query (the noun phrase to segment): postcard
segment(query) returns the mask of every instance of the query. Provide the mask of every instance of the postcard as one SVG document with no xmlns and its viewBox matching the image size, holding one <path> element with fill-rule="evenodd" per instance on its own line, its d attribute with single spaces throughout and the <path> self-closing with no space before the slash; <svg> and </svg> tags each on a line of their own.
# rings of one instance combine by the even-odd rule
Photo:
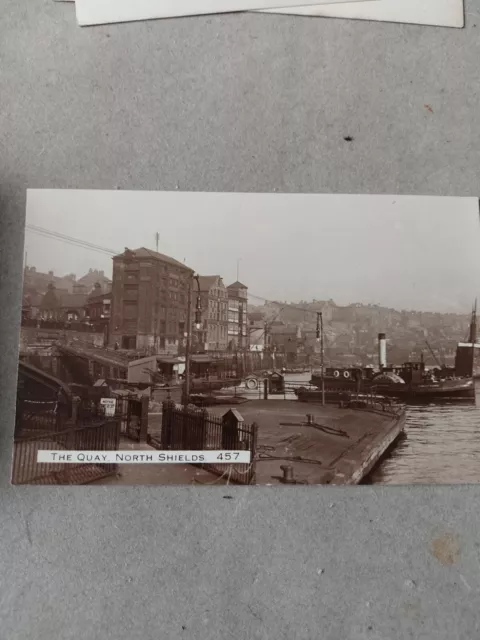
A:
<svg viewBox="0 0 480 640">
<path fill-rule="evenodd" d="M 477 298 L 480 291 L 480 206 L 476 198 L 419 196 L 47 190 L 28 190 L 16 416 L 14 436 L 12 482 L 16 484 L 293 485 L 415 484 L 480 482 L 480 451 L 478 447 L 480 350 L 477 332 Z"/>
<path fill-rule="evenodd" d="M 462 28 L 464 24 L 464 9 L 463 0 L 418 0 L 368 0 L 364 2 L 349 2 L 336 7 L 332 5 L 295 7 L 284 9 L 279 8 L 267 11 L 275 13 L 285 13 L 298 15 L 356 19 L 379 21 Z"/>
<path fill-rule="evenodd" d="M 305 0 L 204 0 L 200 2 L 196 0 L 137 0 L 133 2 L 129 0 L 76 0 L 76 12 L 78 24 L 82 26 L 135 21 L 193 15 L 233 12 L 268 8 L 289 7 L 301 4 L 305 5 Z M 326 2 L 336 4 L 346 0 L 316 0 L 316 5 Z M 384 0 L 372 0 L 381 2 Z"/>
</svg>

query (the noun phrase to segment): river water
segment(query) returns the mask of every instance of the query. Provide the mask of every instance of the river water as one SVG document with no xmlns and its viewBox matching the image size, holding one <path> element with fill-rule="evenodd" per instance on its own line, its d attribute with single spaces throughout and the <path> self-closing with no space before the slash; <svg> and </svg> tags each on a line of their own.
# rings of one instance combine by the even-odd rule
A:
<svg viewBox="0 0 480 640">
<path fill-rule="evenodd" d="M 476 381 L 476 405 L 470 404 L 411 406 L 407 407 L 407 413 L 405 433 L 370 476 L 369 482 L 373 484 L 464 484 L 480 482 L 480 380 Z M 286 375 L 286 382 L 307 382 L 310 378 L 310 374 Z"/>
<path fill-rule="evenodd" d="M 480 381 L 476 382 L 476 405 L 433 405 L 418 407 L 408 407 L 405 434 L 374 471 L 369 480 L 374 484 L 464 484 L 480 482 Z"/>
</svg>

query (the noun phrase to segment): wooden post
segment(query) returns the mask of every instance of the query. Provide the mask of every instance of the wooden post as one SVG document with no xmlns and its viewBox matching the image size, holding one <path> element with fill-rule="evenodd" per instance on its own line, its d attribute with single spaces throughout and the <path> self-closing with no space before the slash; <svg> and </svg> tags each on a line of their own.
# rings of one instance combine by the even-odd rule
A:
<svg viewBox="0 0 480 640">
<path fill-rule="evenodd" d="M 140 419 L 139 442 L 142 443 L 146 443 L 148 435 L 148 418 L 149 398 L 145 396 L 141 400 L 141 415 Z"/>
<path fill-rule="evenodd" d="M 79 417 L 79 408 L 81 400 L 79 396 L 74 396 L 72 399 L 72 412 L 71 421 L 74 426 L 78 423 Z"/>
</svg>

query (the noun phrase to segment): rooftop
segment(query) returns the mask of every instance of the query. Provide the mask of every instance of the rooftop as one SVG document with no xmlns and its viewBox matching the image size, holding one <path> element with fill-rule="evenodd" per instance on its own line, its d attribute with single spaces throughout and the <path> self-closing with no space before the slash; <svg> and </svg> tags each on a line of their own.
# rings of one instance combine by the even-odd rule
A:
<svg viewBox="0 0 480 640">
<path fill-rule="evenodd" d="M 221 276 L 217 275 L 212 275 L 210 276 L 198 276 L 198 280 L 201 291 L 207 291 L 213 286 L 217 285 L 219 279 L 221 282 Z"/>
<path fill-rule="evenodd" d="M 71 294 L 67 293 L 59 296 L 60 298 L 60 303 L 62 307 L 76 308 L 84 306 L 88 298 L 88 294 L 80 293 L 73 293 Z"/>
<path fill-rule="evenodd" d="M 230 289 L 232 288 L 239 289 L 248 289 L 248 287 L 240 282 L 239 281 L 235 281 L 235 282 L 227 286 L 229 287 L 226 288 Z"/>
<path fill-rule="evenodd" d="M 113 257 L 113 259 L 125 258 L 129 252 L 133 253 L 135 258 L 152 258 L 159 261 L 166 262 L 174 266 L 181 267 L 187 270 L 192 271 L 188 266 L 167 255 L 151 250 L 144 247 L 141 247 L 136 249 L 131 250 L 126 248 L 124 252 Z"/>
</svg>

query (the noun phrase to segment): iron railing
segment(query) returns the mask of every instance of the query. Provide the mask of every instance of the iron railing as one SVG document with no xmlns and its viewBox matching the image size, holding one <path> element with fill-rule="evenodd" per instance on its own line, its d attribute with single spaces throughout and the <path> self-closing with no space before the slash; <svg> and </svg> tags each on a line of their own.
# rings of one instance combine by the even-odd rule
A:
<svg viewBox="0 0 480 640">
<path fill-rule="evenodd" d="M 48 400 L 28 398 L 17 396 L 17 402 L 15 424 L 15 437 L 19 437 L 23 436 L 60 431 L 65 420 L 69 418 L 70 410 L 67 405 L 57 400 Z"/>
<path fill-rule="evenodd" d="M 212 415 L 205 409 L 183 408 L 170 401 L 165 401 L 162 407 L 162 420 L 160 430 L 148 435 L 147 442 L 156 449 L 165 450 L 187 450 L 191 451 L 214 450 L 246 450 L 251 452 L 251 462 L 243 464 L 216 463 L 200 464 L 203 468 L 217 475 L 227 478 L 229 482 L 235 482 L 241 484 L 253 484 L 255 480 L 255 455 L 258 429 L 256 424 L 248 425 L 240 421 L 235 424 L 230 420 Z"/>
<path fill-rule="evenodd" d="M 117 472 L 118 468 L 117 464 L 55 463 L 37 463 L 38 452 L 42 450 L 82 450 L 89 451 L 118 450 L 120 433 L 118 420 L 105 421 L 95 424 L 72 426 L 61 431 L 45 433 L 34 435 L 29 434 L 16 437 L 14 441 L 12 476 L 12 484 L 85 484 L 102 478 Z"/>
<path fill-rule="evenodd" d="M 148 398 L 140 398 L 129 395 L 121 395 L 113 392 L 113 396 L 116 400 L 116 411 L 115 416 L 120 422 L 120 434 L 136 442 L 145 441 L 147 434 L 148 412 Z"/>
</svg>

